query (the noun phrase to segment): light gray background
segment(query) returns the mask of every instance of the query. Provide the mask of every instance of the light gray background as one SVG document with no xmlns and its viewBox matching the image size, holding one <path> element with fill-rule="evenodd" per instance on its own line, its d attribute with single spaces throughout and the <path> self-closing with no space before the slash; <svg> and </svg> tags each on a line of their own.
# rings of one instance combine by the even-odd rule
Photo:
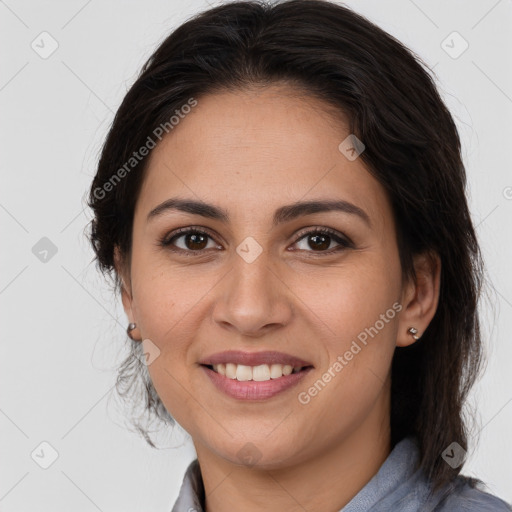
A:
<svg viewBox="0 0 512 512">
<path fill-rule="evenodd" d="M 91 260 L 93 254 L 82 232 L 92 216 L 82 200 L 95 170 L 99 150 L 114 113 L 144 61 L 173 28 L 208 5 L 203 1 L 159 0 L 142 1 L 100 0 L 44 1 L 0 0 L 1 73 L 0 77 L 1 147 L 0 221 L 2 229 L 0 301 L 2 339 L 0 417 L 0 510 L 5 511 L 169 511 L 177 496 L 184 471 L 195 455 L 189 436 L 179 429 L 168 444 L 178 448 L 155 451 L 123 427 L 123 411 L 112 394 L 117 366 L 124 353 L 126 317 Z M 512 420 L 511 334 L 512 274 L 510 270 L 512 199 L 511 145 L 512 77 L 512 0 L 438 0 L 346 1 L 418 53 L 437 73 L 441 91 L 459 126 L 469 181 L 470 203 L 491 279 L 497 291 L 482 307 L 485 319 L 484 336 L 489 346 L 487 373 L 474 389 L 471 404 L 477 408 L 480 442 L 462 472 L 483 478 L 492 493 L 512 502 L 512 445 L 510 435 Z M 38 446 L 46 440 L 60 455 L 48 469 L 42 469 L 30 456 L 36 448 L 42 461 L 51 451 Z M 42 237 L 48 237 L 58 250 L 44 262 L 31 250 Z M 51 39 L 39 35 L 46 30 L 58 44 L 57 50 L 45 60 L 31 48 L 33 40 L 41 52 L 51 50 Z M 458 58 L 453 58 L 464 46 L 455 31 L 470 45 Z"/>
</svg>

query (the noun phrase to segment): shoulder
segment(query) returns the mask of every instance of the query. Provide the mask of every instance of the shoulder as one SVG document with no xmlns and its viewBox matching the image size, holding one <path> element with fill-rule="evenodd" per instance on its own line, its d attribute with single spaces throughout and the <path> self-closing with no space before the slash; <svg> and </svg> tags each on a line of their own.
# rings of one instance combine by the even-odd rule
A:
<svg viewBox="0 0 512 512">
<path fill-rule="evenodd" d="M 466 477 L 461 475 L 444 491 L 445 497 L 439 504 L 435 511 L 444 512 L 512 512 L 512 506 L 508 504 L 503 500 L 492 494 L 486 492 L 484 484 L 479 480 Z"/>
</svg>

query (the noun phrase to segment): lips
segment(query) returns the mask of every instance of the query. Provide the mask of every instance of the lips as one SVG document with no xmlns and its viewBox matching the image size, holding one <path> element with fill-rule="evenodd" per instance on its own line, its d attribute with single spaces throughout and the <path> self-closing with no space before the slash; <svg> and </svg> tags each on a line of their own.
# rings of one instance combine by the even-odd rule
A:
<svg viewBox="0 0 512 512">
<path fill-rule="evenodd" d="M 275 351 L 248 352 L 231 350 L 217 353 L 206 357 L 198 363 L 205 366 L 231 363 L 239 365 L 252 366 L 256 366 L 264 364 L 276 364 L 289 365 L 293 367 L 314 367 L 310 362 L 291 355 Z"/>
<path fill-rule="evenodd" d="M 296 386 L 308 376 L 309 372 L 313 371 L 312 366 L 302 370 L 297 373 L 293 373 L 279 378 L 262 381 L 239 381 L 220 374 L 214 371 L 207 366 L 201 365 L 201 369 L 213 384 L 215 388 L 225 395 L 238 400 L 251 401 L 256 402 L 269 399 L 286 392 Z"/>
</svg>

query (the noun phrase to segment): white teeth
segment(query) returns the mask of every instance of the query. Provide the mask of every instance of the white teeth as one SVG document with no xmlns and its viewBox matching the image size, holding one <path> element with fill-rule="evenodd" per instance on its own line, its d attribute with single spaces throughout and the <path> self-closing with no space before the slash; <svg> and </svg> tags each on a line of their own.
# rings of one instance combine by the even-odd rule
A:
<svg viewBox="0 0 512 512">
<path fill-rule="evenodd" d="M 256 366 L 239 365 L 231 363 L 213 365 L 214 371 L 231 379 L 241 381 L 247 381 L 251 380 L 258 381 L 267 381 L 271 379 L 277 379 L 291 374 L 292 372 L 297 373 L 303 367 L 292 367 L 291 365 L 273 364 L 272 365 L 264 364 Z"/>
<path fill-rule="evenodd" d="M 239 381 L 247 381 L 252 379 L 252 368 L 249 366 L 241 365 L 237 365 L 236 374 L 236 379 Z"/>
<path fill-rule="evenodd" d="M 274 379 L 277 378 L 281 377 L 284 373 L 284 369 L 283 365 L 279 364 L 272 364 L 270 368 L 270 377 Z"/>
<path fill-rule="evenodd" d="M 231 363 L 227 363 L 226 366 L 226 377 L 230 378 L 231 379 L 236 379 L 236 373 L 237 365 Z M 213 365 L 214 370 L 216 370 L 216 365 Z"/>
<path fill-rule="evenodd" d="M 252 368 L 252 379 L 255 381 L 266 381 L 271 379 L 271 375 L 269 367 L 266 363 L 262 365 L 256 366 Z"/>
<path fill-rule="evenodd" d="M 290 365 L 284 365 L 283 368 L 283 375 L 288 375 L 292 373 L 293 371 L 293 367 Z"/>
</svg>

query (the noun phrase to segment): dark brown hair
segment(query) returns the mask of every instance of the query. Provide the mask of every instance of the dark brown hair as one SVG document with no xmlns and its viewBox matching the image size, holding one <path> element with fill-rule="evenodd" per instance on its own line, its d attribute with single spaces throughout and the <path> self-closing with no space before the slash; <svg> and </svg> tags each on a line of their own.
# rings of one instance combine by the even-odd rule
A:
<svg viewBox="0 0 512 512">
<path fill-rule="evenodd" d="M 320 0 L 292 0 L 276 3 L 249 1 L 228 3 L 196 15 L 171 33 L 150 57 L 119 107 L 102 150 L 98 169 L 91 186 L 88 203 L 94 212 L 90 236 L 100 270 L 113 276 L 117 287 L 121 286 L 114 265 L 114 247 L 119 246 L 122 256 L 129 262 L 134 209 L 142 182 L 147 156 L 127 169 L 126 164 L 137 150 L 155 138 L 155 129 L 165 124 L 187 102 L 213 92 L 284 83 L 321 100 L 349 121 L 351 131 L 366 145 L 361 157 L 370 173 L 380 182 L 391 200 L 397 230 L 397 241 L 404 278 L 415 278 L 412 256 L 421 253 L 438 253 L 442 262 L 439 304 L 434 317 L 419 341 L 407 348 L 396 348 L 392 365 L 391 445 L 412 434 L 419 442 L 422 469 L 437 487 L 454 479 L 461 470 L 446 464 L 440 455 L 454 440 L 467 450 L 468 429 L 463 417 L 463 405 L 481 364 L 481 336 L 477 306 L 484 275 L 480 251 L 465 196 L 466 178 L 456 126 L 423 62 L 389 34 L 344 6 Z M 139 384 L 145 393 L 144 410 L 150 416 L 173 422 L 153 388 L 146 369 L 139 361 L 140 343 L 129 340 L 131 353 L 120 368 L 117 387 L 120 394 L 132 400 Z M 141 423 L 133 422 L 153 446 Z"/>
</svg>

